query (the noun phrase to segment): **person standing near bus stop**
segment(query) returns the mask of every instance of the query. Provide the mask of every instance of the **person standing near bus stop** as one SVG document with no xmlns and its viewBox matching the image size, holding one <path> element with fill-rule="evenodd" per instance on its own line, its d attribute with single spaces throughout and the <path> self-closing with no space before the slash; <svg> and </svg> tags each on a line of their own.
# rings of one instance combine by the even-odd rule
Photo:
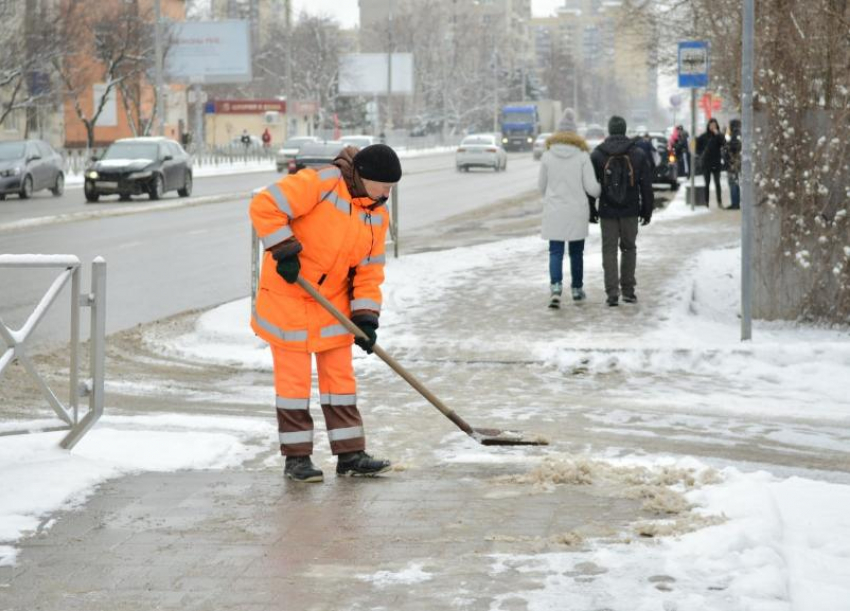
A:
<svg viewBox="0 0 850 611">
<path fill-rule="evenodd" d="M 270 344 L 273 358 L 277 417 L 281 453 L 286 457 L 284 473 L 290 479 L 302 482 L 319 482 L 324 474 L 312 462 L 314 429 L 309 409 L 313 354 L 317 365 L 320 400 L 332 453 L 337 456 L 337 475 L 374 476 L 389 470 L 390 461 L 375 459 L 365 452 L 365 433 L 357 402 L 351 347 L 353 342 L 370 354 L 375 343 L 382 300 L 381 285 L 384 279 L 385 238 L 390 216 L 384 203 L 402 174 L 399 158 L 389 146 L 378 143 L 359 150 L 347 146 L 330 166 L 317 170 L 307 168 L 285 177 L 257 194 L 250 203 L 250 217 L 266 251 L 251 325 L 255 332 Z M 369 339 L 355 337 L 295 282 L 300 275 L 353 321 Z"/>
</svg>

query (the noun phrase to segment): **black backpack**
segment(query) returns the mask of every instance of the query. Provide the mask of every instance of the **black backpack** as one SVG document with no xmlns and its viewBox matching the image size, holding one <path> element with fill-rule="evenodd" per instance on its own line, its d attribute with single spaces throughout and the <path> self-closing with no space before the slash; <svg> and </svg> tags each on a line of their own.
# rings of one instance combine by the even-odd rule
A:
<svg viewBox="0 0 850 611">
<path fill-rule="evenodd" d="M 623 153 L 611 155 L 606 161 L 602 173 L 602 192 L 607 203 L 619 207 L 627 205 L 629 191 L 635 188 L 635 173 L 627 151 Z"/>
</svg>

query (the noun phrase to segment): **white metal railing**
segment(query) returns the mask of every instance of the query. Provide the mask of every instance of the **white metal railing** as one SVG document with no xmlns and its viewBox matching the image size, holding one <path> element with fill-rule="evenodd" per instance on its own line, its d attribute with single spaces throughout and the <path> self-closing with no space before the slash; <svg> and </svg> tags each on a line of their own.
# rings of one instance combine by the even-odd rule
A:
<svg viewBox="0 0 850 611">
<path fill-rule="evenodd" d="M 101 257 L 95 258 L 92 264 L 91 293 L 80 294 L 80 260 L 74 255 L 13 255 L 0 255 L 0 268 L 33 269 L 55 268 L 61 270 L 22 327 L 17 330 L 9 329 L 0 316 L 0 338 L 7 346 L 0 359 L 0 376 L 11 362 L 19 362 L 34 381 L 55 413 L 66 425 L 48 430 L 69 430 L 59 445 L 67 449 L 71 449 L 102 415 L 104 403 L 105 322 L 106 261 Z M 68 407 L 63 404 L 41 376 L 27 353 L 27 342 L 64 287 L 70 280 L 71 286 L 69 397 Z M 91 307 L 90 354 L 90 378 L 83 383 L 79 381 L 80 323 L 80 307 Z M 79 397 L 89 397 L 89 409 L 81 419 L 79 412 Z M 0 435 L 25 434 L 31 430 L 3 431 Z"/>
</svg>

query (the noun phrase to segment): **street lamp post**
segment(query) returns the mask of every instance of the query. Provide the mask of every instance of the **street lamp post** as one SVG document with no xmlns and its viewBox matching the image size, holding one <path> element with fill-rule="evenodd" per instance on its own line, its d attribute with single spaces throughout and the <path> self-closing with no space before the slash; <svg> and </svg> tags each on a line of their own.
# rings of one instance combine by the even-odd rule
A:
<svg viewBox="0 0 850 611">
<path fill-rule="evenodd" d="M 158 132 L 160 136 L 165 136 L 164 104 L 163 53 L 161 10 L 161 0 L 155 0 L 155 67 L 156 107 Z"/>
<path fill-rule="evenodd" d="M 754 184 L 752 155 L 753 149 L 753 84 L 754 29 L 755 15 L 754 0 L 744 0 L 743 7 L 742 46 L 742 160 L 741 193 L 742 224 L 741 299 L 741 341 L 752 340 L 752 263 Z"/>
</svg>

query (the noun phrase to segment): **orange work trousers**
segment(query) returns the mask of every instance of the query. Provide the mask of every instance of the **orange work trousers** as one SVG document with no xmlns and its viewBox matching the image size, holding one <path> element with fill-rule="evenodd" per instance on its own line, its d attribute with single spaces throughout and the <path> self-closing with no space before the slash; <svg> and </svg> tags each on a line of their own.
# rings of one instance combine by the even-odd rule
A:
<svg viewBox="0 0 850 611">
<path fill-rule="evenodd" d="M 351 345 L 315 353 L 318 375 L 320 401 L 325 421 L 331 450 L 334 455 L 365 450 L 365 437 L 361 415 L 356 406 L 356 381 L 353 368 Z M 314 426 L 310 411 L 312 368 L 312 353 L 288 351 L 272 346 L 276 400 L 276 409 L 281 453 L 286 456 L 307 456 L 313 453 Z"/>
</svg>

